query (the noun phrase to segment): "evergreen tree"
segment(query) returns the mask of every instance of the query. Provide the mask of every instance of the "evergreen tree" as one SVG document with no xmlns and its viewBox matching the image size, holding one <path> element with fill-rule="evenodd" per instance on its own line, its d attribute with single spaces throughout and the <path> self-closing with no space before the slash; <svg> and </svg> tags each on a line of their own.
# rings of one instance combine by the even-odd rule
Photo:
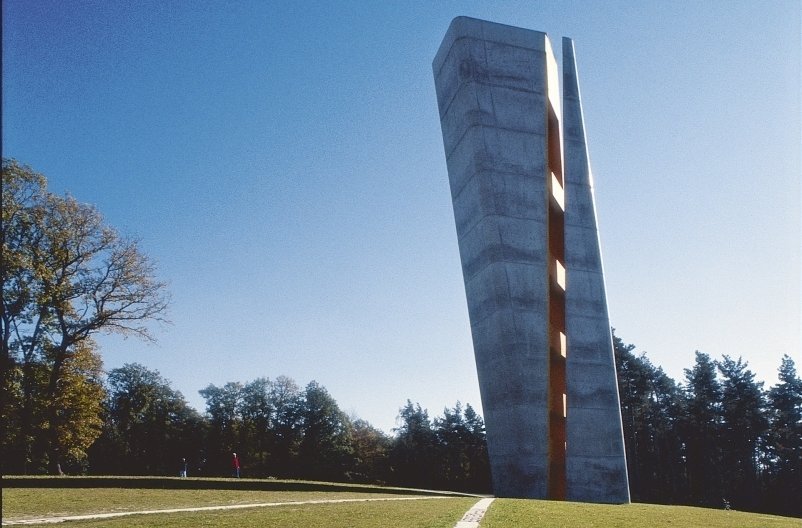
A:
<svg viewBox="0 0 802 528">
<path fill-rule="evenodd" d="M 469 465 L 467 476 L 466 490 L 478 493 L 490 493 L 492 489 L 489 459 L 487 447 L 485 425 L 483 419 L 473 408 L 470 404 L 466 404 L 464 412 L 465 424 L 469 433 L 466 446 Z"/>
<path fill-rule="evenodd" d="M 625 343 L 615 335 L 613 329 L 614 348 L 623 428 L 628 469 L 629 484 L 633 499 L 642 500 L 641 466 L 642 468 L 640 433 L 643 422 L 643 409 L 648 385 L 648 381 L 644 368 L 634 353 L 635 345 Z"/>
<path fill-rule="evenodd" d="M 682 403 L 680 391 L 675 382 L 659 368 L 654 367 L 645 355 L 637 356 L 633 353 L 635 346 L 624 344 L 622 340 L 614 335 L 614 345 L 631 494 L 634 501 L 669 503 L 683 499 L 686 487 L 681 440 L 677 426 L 682 414 Z"/>
<path fill-rule="evenodd" d="M 692 369 L 685 369 L 686 382 L 685 395 L 686 416 L 683 425 L 683 430 L 686 446 L 687 468 L 691 503 L 717 507 L 721 507 L 725 499 L 722 478 L 722 448 L 721 441 L 722 415 L 722 391 L 716 375 L 716 364 L 707 354 L 697 351 L 695 364 Z"/>
<path fill-rule="evenodd" d="M 794 362 L 789 356 L 785 355 L 782 360 L 778 377 L 780 382 L 768 391 L 769 410 L 769 432 L 766 453 L 766 463 L 768 467 L 768 507 L 771 512 L 786 515 L 802 516 L 802 380 L 797 374 Z"/>
<path fill-rule="evenodd" d="M 437 479 L 435 484 L 438 488 L 464 491 L 469 470 L 468 445 L 470 433 L 463 417 L 461 403 L 457 402 L 453 409 L 445 408 L 443 418 L 435 418 L 433 424 L 437 443 L 438 461 Z"/>
<path fill-rule="evenodd" d="M 433 487 L 436 480 L 437 442 L 427 411 L 421 408 L 420 404 L 414 404 L 408 399 L 406 405 L 400 409 L 398 419 L 400 425 L 394 431 L 396 435 L 390 455 L 390 459 L 393 483 L 407 486 L 427 488 Z"/>
<path fill-rule="evenodd" d="M 720 441 L 722 456 L 721 475 L 725 498 L 737 509 L 754 510 L 760 506 L 761 490 L 759 483 L 758 467 L 759 449 L 764 439 L 768 424 L 765 414 L 763 383 L 754 381 L 754 375 L 740 358 L 736 361 L 724 354 L 722 361 L 718 362 L 718 368 L 722 376 L 721 391 L 722 396 Z"/>
<path fill-rule="evenodd" d="M 436 483 L 437 487 L 450 490 L 487 492 L 490 488 L 489 475 L 489 465 L 483 420 L 469 404 L 463 409 L 461 403 L 457 402 L 453 409 L 445 408 L 443 417 L 434 419 L 434 430 L 437 441 L 438 467 Z"/>
<path fill-rule="evenodd" d="M 302 421 L 302 437 L 299 448 L 299 462 L 301 475 L 307 478 L 327 480 L 335 480 L 343 478 L 353 467 L 353 450 L 352 425 L 349 418 L 340 409 L 326 389 L 313 380 L 306 387 L 301 413 Z"/>
</svg>

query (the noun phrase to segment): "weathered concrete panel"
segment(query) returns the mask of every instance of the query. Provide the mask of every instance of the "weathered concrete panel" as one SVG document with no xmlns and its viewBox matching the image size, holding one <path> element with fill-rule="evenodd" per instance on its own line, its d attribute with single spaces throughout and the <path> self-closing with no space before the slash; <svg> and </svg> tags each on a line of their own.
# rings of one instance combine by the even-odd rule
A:
<svg viewBox="0 0 802 528">
<path fill-rule="evenodd" d="M 615 410 L 609 406 L 604 407 L 599 403 L 594 406 L 575 409 L 576 417 L 587 425 L 585 434 L 578 434 L 572 440 L 574 456 L 587 458 L 597 456 L 606 460 L 610 460 L 619 457 L 624 447 L 622 437 L 617 434 L 618 425 L 615 416 Z M 600 434 L 588 434 L 592 430 L 600 430 Z"/>
<path fill-rule="evenodd" d="M 497 496 L 545 497 L 548 472 L 548 306 L 545 300 L 548 290 L 548 252 L 546 165 L 546 103 L 545 34 L 466 18 L 454 19 L 433 64 L 439 107 L 478 374 L 487 429 L 494 487 Z"/>
<path fill-rule="evenodd" d="M 536 275 L 536 268 L 528 264 L 524 264 L 508 262 L 497 262 L 489 265 L 480 271 L 465 283 L 466 289 L 466 296 L 472 299 L 469 308 L 470 320 L 478 322 L 483 320 L 496 311 L 507 309 L 541 312 L 547 308 L 543 299 L 548 286 L 545 281 Z"/>
<path fill-rule="evenodd" d="M 571 268 L 570 278 L 568 287 L 577 290 L 577 295 L 572 295 L 566 301 L 566 312 L 580 315 L 585 314 L 597 314 L 604 313 L 607 307 L 605 292 L 603 288 L 603 279 L 598 272 L 590 271 L 586 271 L 580 268 Z"/>
<path fill-rule="evenodd" d="M 477 273 L 492 263 L 501 262 L 536 264 L 541 263 L 545 266 L 543 252 L 547 242 L 541 222 L 514 217 L 497 215 L 490 215 L 483 218 L 465 233 L 458 237 L 465 281 L 469 280 Z"/>
<path fill-rule="evenodd" d="M 578 312 L 574 310 L 567 310 L 566 313 L 569 344 L 573 353 L 570 363 L 610 362 L 613 358 L 609 322 L 606 317 Z M 572 300 L 569 306 L 573 307 L 578 304 Z"/>
<path fill-rule="evenodd" d="M 529 365 L 533 366 L 526 380 L 535 380 L 539 383 L 547 378 L 547 371 L 540 371 L 538 367 L 546 364 L 547 359 L 542 349 L 543 343 L 548 342 L 548 328 L 538 311 L 515 310 L 511 308 L 493 312 L 483 319 L 471 322 L 474 349 L 484 353 L 476 353 L 477 369 L 481 380 L 484 370 L 491 369 L 495 371 L 506 370 L 505 363 L 518 367 Z M 542 388 L 545 394 L 545 388 L 534 384 L 532 390 Z M 504 386 L 498 388 L 500 394 L 505 395 Z"/>
<path fill-rule="evenodd" d="M 458 232 L 464 232 L 474 227 L 484 216 L 497 215 L 544 222 L 546 218 L 543 210 L 537 210 L 530 207 L 533 200 L 541 199 L 542 195 L 537 189 L 544 184 L 542 178 L 537 178 L 527 175 L 489 171 L 482 171 L 469 179 L 457 196 L 453 197 L 455 218 Z"/>
<path fill-rule="evenodd" d="M 596 502 L 619 503 L 628 502 L 629 494 L 628 481 L 621 479 L 621 463 L 620 456 L 603 457 L 597 455 L 586 457 L 574 455 L 567 458 L 567 472 L 570 476 L 567 500 L 587 502 Z M 596 500 L 592 497 L 600 497 L 600 490 L 605 490 L 601 499 L 607 498 L 626 497 L 626 500 Z"/>
<path fill-rule="evenodd" d="M 452 197 L 458 194 L 470 178 L 479 172 L 488 171 L 522 175 L 529 177 L 544 177 L 546 144 L 545 136 L 494 127 L 476 126 L 467 129 L 450 154 L 446 158 L 451 186 Z"/>
<path fill-rule="evenodd" d="M 570 224 L 566 222 L 565 231 L 566 247 L 572 247 L 572 269 L 578 269 L 590 272 L 601 273 L 598 267 L 601 260 L 601 254 L 598 239 L 598 234 L 595 228 L 587 226 L 580 226 L 576 224 Z M 569 183 L 566 187 L 566 195 L 570 198 L 576 198 L 577 193 L 584 190 Z M 571 213 L 567 217 L 577 216 L 583 213 L 584 209 L 576 207 L 576 200 L 570 205 Z M 584 223 L 592 223 L 588 219 Z"/>
<path fill-rule="evenodd" d="M 609 434 L 613 433 L 612 437 L 618 444 L 622 444 L 622 437 L 616 433 L 620 419 L 615 418 L 615 413 L 618 413 L 618 395 L 615 384 L 603 381 L 616 373 L 611 370 L 608 362 L 594 361 L 581 362 L 581 370 L 575 362 L 574 368 L 567 370 L 567 383 L 570 388 L 571 404 L 568 411 L 573 414 L 571 418 L 574 422 L 582 423 L 586 429 L 590 421 L 586 418 L 593 415 L 586 414 L 590 410 L 602 410 L 609 414 L 610 424 L 601 431 L 590 434 L 580 434 L 570 439 L 572 452 L 577 453 L 584 451 L 579 447 L 583 441 L 599 442 L 603 443 L 610 440 Z"/>
<path fill-rule="evenodd" d="M 565 190 L 566 209 L 565 216 L 566 263 L 569 284 L 566 290 L 566 323 L 568 346 L 566 373 L 568 411 L 566 424 L 567 446 L 566 458 L 568 498 L 572 500 L 617 503 L 629 502 L 628 481 L 619 401 L 593 193 L 593 185 L 588 157 L 573 44 L 569 38 L 563 38 L 563 103 Z"/>
</svg>

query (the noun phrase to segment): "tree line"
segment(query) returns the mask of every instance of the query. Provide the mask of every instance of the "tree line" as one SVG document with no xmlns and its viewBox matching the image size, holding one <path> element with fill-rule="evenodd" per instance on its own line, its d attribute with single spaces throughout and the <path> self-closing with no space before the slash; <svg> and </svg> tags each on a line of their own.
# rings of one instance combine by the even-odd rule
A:
<svg viewBox="0 0 802 528">
<path fill-rule="evenodd" d="M 94 207 L 48 191 L 46 177 L 13 159 L 2 159 L 2 301 L 0 368 L 0 444 L 3 473 L 42 473 L 175 474 L 182 458 L 203 475 L 225 474 L 227 459 L 236 450 L 250 475 L 383 482 L 414 486 L 433 485 L 458 489 L 489 490 L 482 418 L 468 405 L 446 409 L 443 417 L 430 420 L 427 412 L 409 402 L 401 411 L 401 424 L 392 438 L 361 420 L 348 418 L 323 386 L 313 382 L 302 389 L 286 377 L 205 387 L 201 392 L 208 407 L 202 416 L 159 373 L 133 363 L 105 374 L 93 335 L 112 332 L 150 339 L 149 324 L 164 320 L 170 298 L 150 259 L 139 248 L 136 240 L 125 237 L 109 226 Z M 426 467 L 414 466 L 424 460 Z"/>
<path fill-rule="evenodd" d="M 430 419 L 427 411 L 409 401 L 399 410 L 398 426 L 390 436 L 364 420 L 350 417 L 340 409 L 336 401 L 322 385 L 313 381 L 301 388 L 289 377 L 259 378 L 246 383 L 230 382 L 220 386 L 210 385 L 200 391 L 206 403 L 206 413 L 200 414 L 157 372 L 138 364 L 129 364 L 108 373 L 101 434 L 89 449 L 81 470 L 97 474 L 152 475 L 178 475 L 182 460 L 186 459 L 190 476 L 230 476 L 232 455 L 236 452 L 241 463 L 243 476 L 261 478 L 268 477 L 389 484 L 416 487 L 432 487 L 462 491 L 490 492 L 490 485 L 483 420 L 470 405 L 445 408 L 443 416 Z"/>
<path fill-rule="evenodd" d="M 133 241 L 105 224 L 98 210 L 73 198 L 48 193 L 44 176 L 13 160 L 2 159 L 2 312 L 0 316 L 0 461 L 3 473 L 177 474 L 183 457 L 194 474 L 228 475 L 230 454 L 239 453 L 245 475 L 357 481 L 483 492 L 491 491 L 483 420 L 470 405 L 457 404 L 432 420 L 425 409 L 409 401 L 399 410 L 398 425 L 391 436 L 342 412 L 326 389 L 313 381 L 302 389 L 287 377 L 210 385 L 200 391 L 207 405 L 200 414 L 159 373 L 134 363 L 105 373 L 93 335 L 109 331 L 150 339 L 148 324 L 164 320 L 169 298 L 164 283 L 156 278 L 154 266 Z M 614 344 L 631 493 L 634 501 L 726 507 L 802 516 L 802 383 L 790 356 L 782 358 L 777 384 L 766 390 L 741 358 L 714 360 L 700 351 L 680 384 L 616 336 Z"/>
<path fill-rule="evenodd" d="M 614 346 L 629 478 L 632 500 L 639 502 L 696 505 L 802 516 L 802 384 L 793 360 L 785 354 L 778 370 L 778 383 L 767 390 L 741 358 L 734 359 L 726 355 L 719 361 L 697 350 L 694 365 L 684 370 L 685 382 L 679 385 L 643 354 L 635 354 L 635 347 L 614 336 Z"/>
<path fill-rule="evenodd" d="M 238 452 L 244 476 L 359 482 L 492 493 L 484 423 L 472 406 L 457 403 L 432 420 L 426 410 L 408 400 L 399 410 L 396 427 L 391 435 L 343 412 L 325 387 L 313 381 L 302 388 L 286 376 L 208 386 L 199 391 L 206 403 L 205 413 L 198 412 L 158 372 L 136 363 L 110 370 L 107 376 L 82 380 L 84 385 L 94 385 L 93 395 L 103 395 L 95 419 L 101 425 L 90 443 L 65 445 L 64 471 L 75 473 L 135 475 L 177 475 L 185 458 L 192 476 L 231 476 L 230 455 Z M 616 336 L 614 341 L 631 495 L 634 502 L 696 505 L 802 516 L 802 384 L 791 357 L 782 358 L 777 384 L 765 391 L 745 362 L 724 356 L 719 362 L 698 351 L 695 364 L 685 371 L 684 384 L 679 384 Z M 4 455 L 4 473 L 47 471 L 47 464 Z"/>
</svg>

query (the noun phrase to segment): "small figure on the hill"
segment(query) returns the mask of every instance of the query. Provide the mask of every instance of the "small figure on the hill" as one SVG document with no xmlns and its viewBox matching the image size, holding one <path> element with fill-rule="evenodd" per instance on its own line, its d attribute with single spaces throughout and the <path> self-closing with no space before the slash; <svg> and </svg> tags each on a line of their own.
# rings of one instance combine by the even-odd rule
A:
<svg viewBox="0 0 802 528">
<path fill-rule="evenodd" d="M 186 459 L 187 458 L 182 458 L 180 472 L 180 477 L 185 478 L 187 477 L 187 473 L 188 465 Z"/>
<path fill-rule="evenodd" d="M 233 457 L 232 460 L 232 464 L 233 476 L 237 478 L 240 478 L 240 462 L 238 457 L 236 453 L 234 453 L 236 452 L 232 453 Z"/>
</svg>

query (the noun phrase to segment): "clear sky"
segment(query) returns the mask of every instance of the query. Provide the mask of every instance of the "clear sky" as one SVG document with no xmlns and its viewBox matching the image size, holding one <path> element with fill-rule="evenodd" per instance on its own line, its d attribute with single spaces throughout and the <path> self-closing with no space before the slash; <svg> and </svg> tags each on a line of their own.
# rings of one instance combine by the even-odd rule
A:
<svg viewBox="0 0 802 528">
<path fill-rule="evenodd" d="M 343 408 L 388 431 L 408 397 L 435 415 L 458 400 L 481 407 L 430 62 L 453 16 L 466 15 L 548 32 L 559 54 L 561 35 L 575 39 L 605 265 L 611 321 L 617 332 L 680 382 L 697 349 L 714 356 L 743 356 L 761 379 L 774 384 L 782 353 L 792 355 L 802 371 L 800 352 L 800 170 L 800 33 L 801 9 L 798 1 L 370 2 L 75 1 L 3 0 L 2 152 L 47 175 L 51 190 L 97 205 L 112 226 L 139 238 L 172 291 L 171 326 L 157 331 L 158 345 L 112 337 L 99 339 L 107 370 L 136 361 L 158 370 L 200 410 L 199 388 L 286 374 L 302 385 L 314 379 L 326 386 Z"/>
</svg>

